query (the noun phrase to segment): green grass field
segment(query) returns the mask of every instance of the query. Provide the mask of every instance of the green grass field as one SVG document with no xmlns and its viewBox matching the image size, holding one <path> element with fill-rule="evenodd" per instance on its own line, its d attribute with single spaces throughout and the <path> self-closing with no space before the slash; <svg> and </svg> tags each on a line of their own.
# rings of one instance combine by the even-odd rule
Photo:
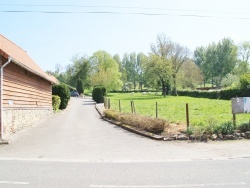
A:
<svg viewBox="0 0 250 188">
<path fill-rule="evenodd" d="M 176 97 L 172 96 L 168 96 L 165 98 L 160 95 L 150 94 L 134 93 L 136 94 L 126 93 L 111 93 L 106 96 L 110 99 L 111 109 L 119 110 L 119 99 L 121 104 L 121 111 L 131 113 L 130 101 L 134 101 L 136 112 L 138 114 L 148 116 L 155 117 L 156 111 L 156 101 L 158 104 L 158 117 L 163 118 L 171 122 L 176 123 L 186 123 L 186 102 L 189 106 L 189 112 L 190 124 L 201 124 L 206 125 L 210 120 L 215 121 L 219 124 L 230 121 L 232 121 L 231 104 L 231 100 L 214 100 L 202 98 L 183 97 L 181 96 Z M 248 122 L 250 119 L 250 114 L 236 114 L 236 121 L 237 125 L 243 122 Z"/>
</svg>

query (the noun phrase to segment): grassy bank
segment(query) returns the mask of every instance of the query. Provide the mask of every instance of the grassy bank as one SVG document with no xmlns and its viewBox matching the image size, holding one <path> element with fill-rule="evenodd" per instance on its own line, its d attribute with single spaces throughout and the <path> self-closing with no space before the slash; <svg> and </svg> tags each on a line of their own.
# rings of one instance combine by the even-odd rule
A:
<svg viewBox="0 0 250 188">
<path fill-rule="evenodd" d="M 121 111 L 124 112 L 131 113 L 130 101 L 134 101 L 136 113 L 142 115 L 153 117 L 155 117 L 156 111 L 156 101 L 158 105 L 158 117 L 162 118 L 174 123 L 186 123 L 186 102 L 189 106 L 190 124 L 206 125 L 212 122 L 217 124 L 221 124 L 225 122 L 232 121 L 231 106 L 231 101 L 227 100 L 215 100 L 199 98 L 183 97 L 178 97 L 168 96 L 165 98 L 160 95 L 156 95 L 153 93 L 149 94 L 135 93 L 111 93 L 106 97 L 110 98 L 111 106 L 112 109 L 119 110 L 119 99 L 121 104 Z M 250 115 L 248 114 L 240 114 L 236 116 L 237 120 L 237 124 L 249 121 Z"/>
</svg>

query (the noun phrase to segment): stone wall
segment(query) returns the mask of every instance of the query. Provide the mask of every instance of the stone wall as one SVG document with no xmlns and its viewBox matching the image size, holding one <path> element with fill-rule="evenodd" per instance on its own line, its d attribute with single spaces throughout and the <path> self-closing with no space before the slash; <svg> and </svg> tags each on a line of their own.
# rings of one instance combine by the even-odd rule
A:
<svg viewBox="0 0 250 188">
<path fill-rule="evenodd" d="M 7 109 L 3 109 L 3 120 L 4 134 L 4 138 L 6 138 L 12 134 L 26 127 L 32 126 L 32 124 L 36 122 L 40 119 L 46 117 L 47 117 L 53 114 L 53 112 L 52 108 L 9 108 Z"/>
</svg>

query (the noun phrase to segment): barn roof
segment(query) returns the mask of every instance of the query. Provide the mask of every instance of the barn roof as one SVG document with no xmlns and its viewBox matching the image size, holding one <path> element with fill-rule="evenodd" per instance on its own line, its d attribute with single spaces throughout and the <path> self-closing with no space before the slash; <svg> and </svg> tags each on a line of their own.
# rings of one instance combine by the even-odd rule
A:
<svg viewBox="0 0 250 188">
<path fill-rule="evenodd" d="M 54 77 L 44 72 L 31 58 L 27 53 L 26 51 L 25 51 L 21 48 L 2 35 L 0 33 L 0 56 L 1 54 L 4 58 L 8 59 L 8 57 L 11 57 L 13 62 L 18 65 L 31 72 L 51 82 L 52 83 L 58 83 L 58 80 Z"/>
</svg>

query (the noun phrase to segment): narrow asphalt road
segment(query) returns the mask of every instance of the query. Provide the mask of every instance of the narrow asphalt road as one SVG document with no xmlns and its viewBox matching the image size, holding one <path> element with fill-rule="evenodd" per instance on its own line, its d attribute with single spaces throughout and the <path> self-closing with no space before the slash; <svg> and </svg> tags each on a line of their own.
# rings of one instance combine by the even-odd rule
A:
<svg viewBox="0 0 250 188">
<path fill-rule="evenodd" d="M 95 103 L 89 98 L 71 98 L 68 108 L 62 112 L 53 115 L 49 118 L 43 120 L 31 127 L 17 133 L 10 137 L 12 143 L 8 145 L 0 145 L 0 159 L 10 158 L 15 159 L 26 159 L 52 161 L 72 161 L 95 162 L 153 162 L 178 161 L 212 159 L 235 158 L 250 157 L 250 140 L 222 142 L 196 143 L 190 143 L 185 141 L 175 142 L 171 142 L 157 141 L 142 137 L 122 129 L 101 119 L 95 108 Z"/>
<path fill-rule="evenodd" d="M 41 121 L 30 128 L 25 129 L 17 133 L 10 137 L 13 142 L 9 145 L 0 145 L 0 188 L 7 188 L 21 187 L 26 188 L 65 188 L 156 188 L 199 188 L 203 187 L 212 188 L 221 187 L 246 188 L 250 186 L 249 176 L 250 154 L 250 141 L 246 140 L 242 141 L 224 142 L 195 143 L 181 142 L 168 142 L 151 140 L 134 134 L 102 120 L 96 111 L 94 102 L 90 99 L 76 98 L 72 98 L 69 107 L 64 111 Z"/>
</svg>

